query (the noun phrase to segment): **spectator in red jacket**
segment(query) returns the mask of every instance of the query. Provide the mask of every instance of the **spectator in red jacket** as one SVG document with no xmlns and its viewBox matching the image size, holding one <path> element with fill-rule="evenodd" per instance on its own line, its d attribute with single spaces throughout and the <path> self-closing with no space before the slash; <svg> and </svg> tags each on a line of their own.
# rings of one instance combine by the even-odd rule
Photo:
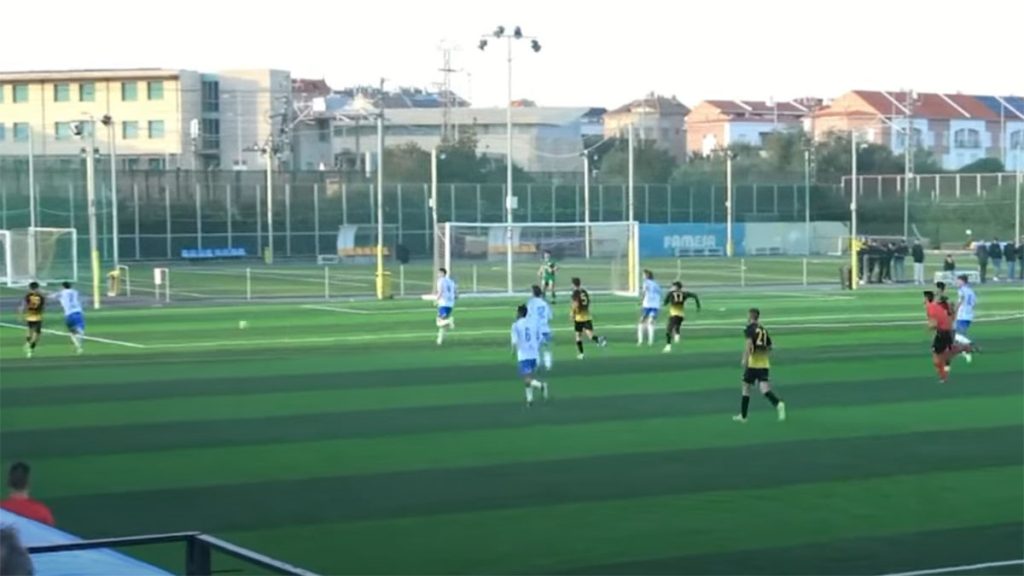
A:
<svg viewBox="0 0 1024 576">
<path fill-rule="evenodd" d="M 9 493 L 7 498 L 0 502 L 0 508 L 22 516 L 51 526 L 55 524 L 52 513 L 46 505 L 30 497 L 29 490 L 30 469 L 29 465 L 23 462 L 17 462 L 9 469 L 8 481 Z"/>
</svg>

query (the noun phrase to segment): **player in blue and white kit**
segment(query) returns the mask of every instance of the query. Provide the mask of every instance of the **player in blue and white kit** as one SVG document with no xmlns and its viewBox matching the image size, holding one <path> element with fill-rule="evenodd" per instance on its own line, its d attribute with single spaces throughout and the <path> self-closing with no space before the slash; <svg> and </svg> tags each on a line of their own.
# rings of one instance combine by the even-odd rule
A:
<svg viewBox="0 0 1024 576">
<path fill-rule="evenodd" d="M 528 316 L 536 325 L 537 334 L 539 334 L 541 355 L 545 369 L 551 370 L 553 362 L 553 356 L 551 350 L 551 343 L 552 339 L 550 325 L 552 314 L 550 306 L 543 296 L 544 294 L 543 289 L 537 285 L 532 285 L 532 297 L 527 301 Z"/>
<path fill-rule="evenodd" d="M 57 293 L 57 297 L 63 309 L 65 317 L 65 324 L 77 354 L 81 354 L 83 350 L 85 324 L 83 308 L 81 304 L 79 292 L 73 288 L 70 282 L 62 282 L 63 289 Z"/>
<path fill-rule="evenodd" d="M 457 295 L 455 282 L 449 277 L 446 268 L 440 268 L 437 281 L 435 299 L 437 307 L 437 317 L 436 324 L 438 328 L 437 343 L 438 346 L 442 345 L 447 330 L 454 329 L 453 309 Z"/>
<path fill-rule="evenodd" d="M 954 341 L 959 344 L 972 345 L 972 341 L 966 336 L 974 317 L 977 298 L 973 288 L 969 285 L 969 281 L 967 275 L 960 275 L 957 279 L 959 287 L 955 321 L 955 332 Z M 970 351 L 961 354 L 969 364 L 973 360 Z"/>
<path fill-rule="evenodd" d="M 644 278 L 642 289 L 642 309 L 641 316 L 637 325 L 637 346 L 641 346 L 643 342 L 643 338 L 644 328 L 646 327 L 648 346 L 653 345 L 655 330 L 655 322 L 657 318 L 658 311 L 661 305 L 661 286 L 653 279 L 653 273 L 649 270 L 644 270 Z"/>
<path fill-rule="evenodd" d="M 532 405 L 535 390 L 540 390 L 545 401 L 548 397 L 548 385 L 535 378 L 541 339 L 537 331 L 536 323 L 528 317 L 529 312 L 526 305 L 519 305 L 517 309 L 517 318 L 511 328 L 511 342 L 517 356 L 519 374 L 525 385 L 525 391 L 527 406 Z"/>
</svg>

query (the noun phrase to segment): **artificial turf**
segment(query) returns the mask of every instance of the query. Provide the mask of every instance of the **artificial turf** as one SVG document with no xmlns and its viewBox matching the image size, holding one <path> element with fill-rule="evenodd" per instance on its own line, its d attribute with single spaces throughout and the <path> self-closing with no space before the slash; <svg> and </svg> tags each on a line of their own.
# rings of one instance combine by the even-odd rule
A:
<svg viewBox="0 0 1024 576">
<path fill-rule="evenodd" d="M 704 311 L 689 310 L 683 344 L 663 355 L 661 328 L 654 348 L 635 346 L 636 301 L 596 295 L 594 320 L 611 342 L 606 350 L 588 346 L 586 361 L 576 360 L 564 301 L 555 306 L 555 367 L 548 375 L 554 399 L 527 410 L 508 342 L 513 300 L 463 299 L 456 310 L 457 328 L 443 347 L 436 347 L 430 304 L 418 300 L 142 307 L 109 306 L 87 316 L 90 340 L 85 356 L 75 357 L 66 338 L 47 333 L 35 359 L 22 359 L 20 330 L 0 328 L 0 448 L 5 462 L 24 458 L 35 466 L 35 495 L 51 505 L 61 527 L 86 538 L 198 529 L 322 573 L 852 574 L 883 573 L 1024 558 L 1024 289 L 989 285 L 978 288 L 980 315 L 971 333 L 985 348 L 969 366 L 958 359 L 948 385 L 935 382 L 919 292 L 911 288 L 787 291 L 762 287 L 743 291 L 699 290 Z M 736 424 L 742 325 L 747 307 L 759 306 L 775 343 L 772 375 L 791 417 L 779 424 L 766 401 L 754 398 L 748 424 Z M 164 564 L 176 556 L 142 551 L 141 557 Z M 982 573 L 1022 573 L 1019 565 Z M 9 308 L 2 320 L 17 322 Z"/>
</svg>

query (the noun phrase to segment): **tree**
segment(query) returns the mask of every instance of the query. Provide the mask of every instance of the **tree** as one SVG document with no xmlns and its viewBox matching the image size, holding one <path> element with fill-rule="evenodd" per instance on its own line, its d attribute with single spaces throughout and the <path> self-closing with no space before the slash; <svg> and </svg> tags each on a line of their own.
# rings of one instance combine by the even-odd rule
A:
<svg viewBox="0 0 1024 576">
<path fill-rule="evenodd" d="M 992 173 L 1000 173 L 1005 171 L 1005 167 L 1002 161 L 997 158 L 986 157 L 979 159 L 964 166 L 957 171 L 961 173 L 981 173 L 985 174 Z"/>
<path fill-rule="evenodd" d="M 421 183 L 429 181 L 430 171 L 430 154 L 414 143 L 407 143 L 400 146 L 385 148 L 384 153 L 384 177 L 387 183 Z"/>
<path fill-rule="evenodd" d="M 634 143 L 634 181 L 642 183 L 667 183 L 675 170 L 676 164 L 675 160 L 670 153 L 657 146 L 654 141 L 642 141 Z M 599 168 L 602 180 L 611 183 L 623 183 L 628 181 L 629 167 L 628 141 L 619 139 L 614 146 L 600 161 Z"/>
</svg>

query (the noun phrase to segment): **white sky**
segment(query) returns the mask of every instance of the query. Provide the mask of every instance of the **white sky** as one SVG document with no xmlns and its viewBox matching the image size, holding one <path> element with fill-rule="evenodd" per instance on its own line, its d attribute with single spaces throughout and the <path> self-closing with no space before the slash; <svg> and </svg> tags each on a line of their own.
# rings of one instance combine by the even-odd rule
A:
<svg viewBox="0 0 1024 576">
<path fill-rule="evenodd" d="M 552 0 L 302 0 L 279 2 L 260 0 L 173 0 L 165 3 L 142 0 L 35 0 L 4 2 L 0 70 L 159 67 L 212 71 L 234 68 L 280 68 L 298 77 L 326 78 L 333 87 L 376 83 L 382 75 L 394 84 L 425 87 L 441 81 L 441 40 L 462 48 L 453 55 L 453 67 L 469 72 L 453 76 L 454 88 L 477 105 L 504 105 L 506 88 L 503 44 L 481 52 L 475 47 L 481 35 L 501 24 L 539 37 L 544 49 L 535 55 L 524 41 L 515 46 L 514 98 L 530 98 L 542 105 L 617 106 L 651 91 L 677 96 L 689 106 L 708 98 L 785 99 L 803 96 L 834 97 L 850 89 L 900 89 L 997 94 L 1024 94 L 1024 0 L 706 0 L 620 1 Z"/>
</svg>

